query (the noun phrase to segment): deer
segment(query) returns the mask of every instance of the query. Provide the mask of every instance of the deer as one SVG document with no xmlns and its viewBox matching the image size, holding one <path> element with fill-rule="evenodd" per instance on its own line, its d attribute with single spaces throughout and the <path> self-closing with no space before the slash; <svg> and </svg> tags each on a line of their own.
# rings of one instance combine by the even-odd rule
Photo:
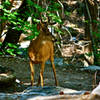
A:
<svg viewBox="0 0 100 100">
<path fill-rule="evenodd" d="M 49 60 L 51 61 L 53 71 L 55 80 L 55 84 L 57 87 L 58 83 L 56 76 L 56 71 L 54 61 L 54 44 L 52 40 L 52 36 L 50 32 L 49 33 L 48 24 L 47 22 L 39 21 L 41 22 L 37 25 L 37 29 L 41 32 L 40 33 L 35 40 L 32 40 L 30 44 L 28 49 L 29 61 L 31 73 L 31 84 L 33 87 L 34 79 L 34 64 L 41 64 L 40 72 L 38 81 L 38 85 L 41 85 L 42 88 L 44 85 L 43 75 L 46 61 Z"/>
</svg>

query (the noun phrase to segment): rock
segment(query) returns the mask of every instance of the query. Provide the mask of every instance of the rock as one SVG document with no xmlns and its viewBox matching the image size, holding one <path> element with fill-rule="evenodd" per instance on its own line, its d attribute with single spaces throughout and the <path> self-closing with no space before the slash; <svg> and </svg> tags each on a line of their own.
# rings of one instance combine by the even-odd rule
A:
<svg viewBox="0 0 100 100">
<path fill-rule="evenodd" d="M 100 66 L 91 65 L 83 68 L 81 68 L 81 70 L 94 71 L 95 72 L 96 71 L 100 71 Z"/>
<path fill-rule="evenodd" d="M 100 82 L 99 85 L 94 89 L 93 90 L 91 93 L 92 94 L 100 96 Z"/>
<path fill-rule="evenodd" d="M 82 92 L 66 88 L 61 87 L 49 86 L 45 86 L 42 88 L 43 87 L 39 87 L 33 86 L 35 87 L 31 87 L 25 88 L 27 89 L 23 91 L 23 92 L 11 94 L 9 93 L 0 93 L 0 100 L 62 100 L 62 98 L 65 98 L 63 100 L 66 100 L 66 98 L 70 97 L 74 97 L 72 96 L 75 94 L 78 94 L 74 96 L 77 97 L 75 96 L 79 97 L 81 96 L 79 95 L 84 93 L 84 91 Z M 61 90 L 64 94 L 65 95 L 60 95 Z M 72 93 L 73 95 L 71 95 Z M 53 99 L 50 99 L 51 98 Z"/>
<path fill-rule="evenodd" d="M 54 61 L 55 65 L 62 66 L 64 65 L 64 59 L 62 58 L 55 58 Z M 51 62 L 49 61 L 47 61 L 46 64 L 51 64 Z"/>
<path fill-rule="evenodd" d="M 5 86 L 11 85 L 14 81 L 15 83 L 16 76 L 14 75 L 14 71 L 11 69 L 0 65 L 0 87 Z"/>
<path fill-rule="evenodd" d="M 9 93 L 0 93 L 0 100 L 100 100 L 100 96 L 94 94 L 94 92 L 96 93 L 100 93 L 100 92 L 96 92 L 94 91 L 99 89 L 95 89 L 90 93 L 91 92 L 87 93 L 87 91 L 78 91 L 66 88 L 58 87 L 53 87 L 55 86 L 50 87 L 46 86 L 42 88 L 43 87 L 37 87 L 33 86 L 35 87 L 29 87 L 25 90 L 23 92 L 11 94 Z M 59 94 L 62 92 L 63 92 L 63 94 Z"/>
</svg>

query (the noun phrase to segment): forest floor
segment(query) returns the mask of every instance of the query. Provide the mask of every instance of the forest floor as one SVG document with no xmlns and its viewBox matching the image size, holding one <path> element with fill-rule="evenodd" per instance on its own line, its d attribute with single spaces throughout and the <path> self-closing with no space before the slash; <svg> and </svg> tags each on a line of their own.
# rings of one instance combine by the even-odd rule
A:
<svg viewBox="0 0 100 100">
<path fill-rule="evenodd" d="M 57 80 L 58 80 L 60 88 L 61 87 L 68 88 L 76 90 L 86 90 L 91 91 L 93 88 L 93 79 L 94 73 L 91 73 L 79 70 L 80 69 L 73 68 L 73 66 L 71 65 L 68 66 L 63 64 L 64 65 L 56 65 Z M 9 67 L 10 68 L 14 70 L 16 76 L 16 80 L 17 79 L 23 83 L 22 86 L 20 83 L 18 86 L 17 82 L 15 85 L 6 87 L 6 88 L 2 86 L 2 89 L 1 87 L 0 92 L 11 92 L 9 93 L 14 92 L 12 93 L 17 92 L 21 92 L 25 89 L 30 86 L 30 75 L 29 60 L 24 59 L 16 57 L 17 58 L 11 57 L 0 57 L 0 65 Z M 44 85 L 47 86 L 53 86 L 55 85 L 53 73 L 52 68 L 50 64 L 46 64 L 45 68 L 44 77 Z M 35 65 L 35 81 L 34 85 L 36 85 L 38 80 L 40 66 L 39 65 Z"/>
</svg>

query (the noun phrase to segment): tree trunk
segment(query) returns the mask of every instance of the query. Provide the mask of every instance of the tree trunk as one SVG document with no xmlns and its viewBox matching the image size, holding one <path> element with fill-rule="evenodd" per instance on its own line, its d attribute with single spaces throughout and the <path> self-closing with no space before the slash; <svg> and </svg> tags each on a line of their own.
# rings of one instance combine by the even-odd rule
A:
<svg viewBox="0 0 100 100">
<path fill-rule="evenodd" d="M 98 12 L 98 7 L 96 2 L 91 0 L 84 0 L 85 7 L 84 8 L 85 21 L 86 19 L 87 23 L 85 23 L 85 35 L 88 41 L 89 39 L 91 42 L 90 46 L 89 47 L 89 52 L 92 52 L 93 50 L 94 58 L 94 64 L 97 65 L 98 60 L 97 56 L 97 52 L 98 40 L 97 33 L 98 35 L 97 31 L 98 32 L 97 28 L 97 24 Z"/>
<path fill-rule="evenodd" d="M 3 41 L 1 49 L 3 50 L 5 48 L 7 43 L 10 43 L 17 44 L 19 40 L 20 36 L 22 32 L 23 31 L 19 31 L 15 29 L 9 28 L 6 35 L 5 40 Z"/>
<path fill-rule="evenodd" d="M 6 45 L 6 43 L 10 43 L 17 44 L 19 40 L 20 36 L 22 32 L 22 30 L 18 31 L 20 30 L 14 29 L 14 25 L 12 24 L 11 23 L 8 27 L 8 29 L 7 34 L 3 43 L 2 44 L 1 50 L 2 49 L 4 49 Z M 17 19 L 18 18 L 22 18 L 25 22 L 26 21 L 28 17 L 25 12 L 26 11 L 28 10 L 27 4 L 26 0 L 24 1 L 23 1 L 22 5 L 19 7 L 18 11 L 19 15 L 17 15 Z M 16 18 L 16 23 L 17 21 L 17 20 Z M 19 25 L 19 27 L 20 27 L 20 26 Z"/>
</svg>

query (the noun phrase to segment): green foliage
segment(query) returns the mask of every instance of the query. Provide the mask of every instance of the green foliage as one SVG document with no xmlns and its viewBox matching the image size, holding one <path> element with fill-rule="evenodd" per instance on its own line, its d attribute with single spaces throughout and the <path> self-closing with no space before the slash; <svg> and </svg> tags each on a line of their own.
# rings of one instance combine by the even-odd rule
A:
<svg viewBox="0 0 100 100">
<path fill-rule="evenodd" d="M 3 5 L 6 9 L 9 8 L 10 4 L 11 5 L 9 1 L 10 0 L 5 0 L 5 3 L 3 0 Z"/>
<path fill-rule="evenodd" d="M 54 11 L 52 12 L 56 11 L 59 11 L 60 10 L 59 7 L 60 9 L 60 4 L 59 3 L 52 0 L 50 0 L 50 4 L 51 3 L 48 7 L 48 11 L 52 11 L 50 12 Z"/>
<path fill-rule="evenodd" d="M 24 52 L 20 51 L 18 43 L 17 45 L 10 43 L 6 43 L 6 47 L 5 45 L 6 48 L 2 51 L 4 52 L 0 52 L 0 55 L 5 55 L 5 54 L 14 56 L 19 55 L 20 55 Z M 0 43 L 0 46 L 2 46 L 2 43 Z"/>
<path fill-rule="evenodd" d="M 89 20 L 84 20 L 85 23 L 89 23 Z"/>
<path fill-rule="evenodd" d="M 70 16 L 71 14 L 71 12 L 65 11 L 65 14 L 66 16 Z"/>
<path fill-rule="evenodd" d="M 36 25 L 34 24 L 35 25 L 30 25 L 30 23 L 26 21 L 22 20 L 24 19 L 19 17 L 20 13 L 19 13 L 16 11 L 12 12 L 6 8 L 9 8 L 10 4 L 9 0 L 6 0 L 1 6 L 0 4 L 0 8 L 2 8 L 3 12 L 3 16 L 0 16 L 0 18 L 2 21 L 2 22 L 6 21 L 13 24 L 15 28 L 15 29 L 20 30 L 21 30 L 26 33 L 27 33 L 27 30 L 31 30 L 33 32 L 34 32 L 33 30 L 38 31 L 36 29 Z M 61 19 L 54 13 L 52 13 L 52 12 L 60 10 L 59 7 L 60 7 L 59 3 L 56 2 L 51 0 L 50 1 L 51 4 L 48 6 L 48 9 L 42 7 L 38 5 L 31 0 L 26 0 L 27 2 L 27 6 L 29 10 L 30 11 L 25 11 L 25 15 L 27 16 L 31 16 L 32 14 L 32 18 L 33 22 L 39 22 L 38 19 L 39 16 L 40 18 L 40 13 L 45 12 L 51 12 L 47 14 L 49 15 L 48 16 L 50 17 L 53 22 L 55 22 L 62 23 Z M 33 35 L 37 35 L 37 31 L 36 33 L 36 34 Z M 36 11 L 34 10 L 35 8 L 36 10 Z"/>
<path fill-rule="evenodd" d="M 88 53 L 85 53 L 85 55 L 88 55 L 86 56 L 90 57 L 92 56 L 92 52 Z"/>
<path fill-rule="evenodd" d="M 56 22 L 60 24 L 62 23 L 62 21 L 60 17 L 53 13 L 48 13 L 48 15 L 54 23 L 55 22 Z"/>
<path fill-rule="evenodd" d="M 44 13 L 43 12 L 47 14 L 51 21 L 51 22 L 55 22 L 61 24 L 62 24 L 62 22 L 61 18 L 57 16 L 56 11 L 60 11 L 60 4 L 55 0 L 47 0 L 49 3 L 48 8 L 46 8 L 41 5 L 39 5 L 34 2 L 32 1 L 34 0 L 27 0 L 25 1 L 26 3 L 25 9 L 27 9 L 23 12 L 25 13 L 19 13 L 21 12 L 19 11 L 23 9 L 17 9 L 19 10 L 13 11 L 11 13 L 11 9 L 10 11 L 9 8 L 11 5 L 9 1 L 10 0 L 5 0 L 5 2 L 3 1 L 1 6 L 0 4 L 0 9 L 2 9 L 2 13 L 0 17 L 1 21 L 1 23 L 2 23 L 6 21 L 8 23 L 13 24 L 13 27 L 11 27 L 17 30 L 20 30 L 24 33 L 28 34 L 29 33 L 28 30 L 30 30 L 32 34 L 32 35 L 27 37 L 28 40 L 31 40 L 37 36 L 38 36 L 39 33 L 37 29 L 37 23 L 39 23 L 40 13 Z M 19 52 L 21 51 L 17 49 L 20 47 L 17 45 L 13 45 L 15 44 L 8 43 L 6 48 L 3 53 L 4 54 L 8 53 L 9 54 L 15 56 L 17 55 L 15 54 L 19 54 L 23 52 Z M 35 24 L 31 24 L 27 21 L 23 19 L 27 18 L 29 18 L 27 17 L 32 17 L 32 22 Z M 55 30 L 59 33 L 60 33 L 62 32 L 58 29 Z M 44 19 L 47 19 L 44 17 L 43 15 Z M 1 51 L 0 54 L 2 54 Z M 1 47 L 1 43 L 0 45 Z"/>
</svg>

